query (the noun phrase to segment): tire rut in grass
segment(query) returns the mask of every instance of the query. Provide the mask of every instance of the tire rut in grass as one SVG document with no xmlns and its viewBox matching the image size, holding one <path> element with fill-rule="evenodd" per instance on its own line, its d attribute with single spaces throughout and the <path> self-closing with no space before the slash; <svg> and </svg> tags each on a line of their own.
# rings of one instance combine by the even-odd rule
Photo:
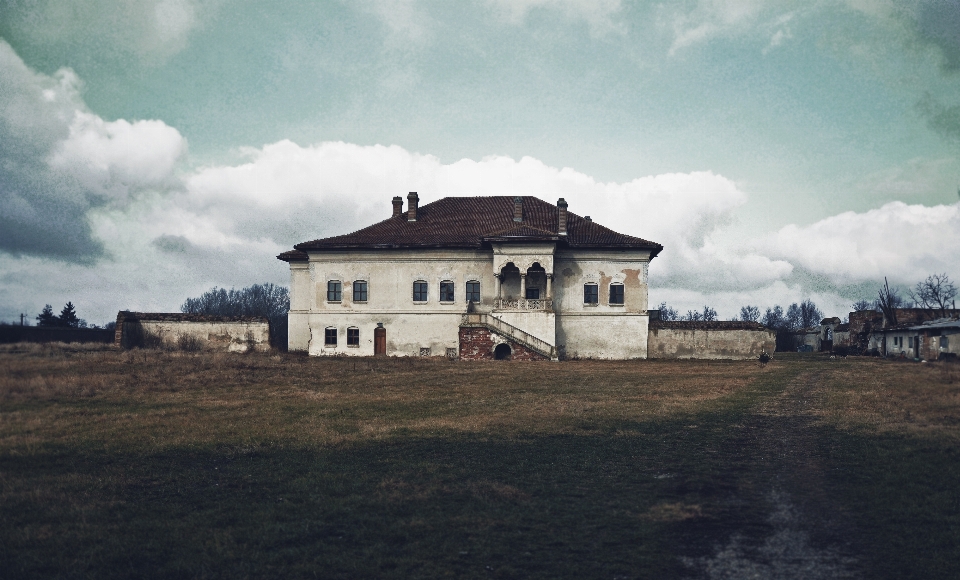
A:
<svg viewBox="0 0 960 580">
<path fill-rule="evenodd" d="M 843 507 L 829 491 L 819 450 L 817 430 L 812 412 L 816 408 L 815 391 L 824 371 L 809 371 L 801 374 L 776 395 L 764 398 L 756 408 L 742 416 L 741 435 L 727 440 L 720 459 L 735 467 L 728 472 L 736 488 L 735 496 L 721 499 L 720 521 L 710 528 L 697 547 L 701 555 L 681 558 L 694 578 L 721 579 L 748 578 L 795 579 L 860 578 L 855 547 L 849 541 L 857 535 Z M 710 547 L 708 553 L 703 556 L 704 542 Z"/>
</svg>

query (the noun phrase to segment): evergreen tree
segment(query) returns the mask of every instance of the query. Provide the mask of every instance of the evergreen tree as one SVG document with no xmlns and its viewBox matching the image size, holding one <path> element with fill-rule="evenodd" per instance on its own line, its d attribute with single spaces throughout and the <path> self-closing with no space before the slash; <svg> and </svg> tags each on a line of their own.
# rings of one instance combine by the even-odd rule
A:
<svg viewBox="0 0 960 580">
<path fill-rule="evenodd" d="M 77 328 L 80 321 L 76 314 L 75 309 L 71 302 L 68 302 L 62 310 L 58 318 L 59 326 Z"/>
<path fill-rule="evenodd" d="M 35 318 L 38 322 L 38 326 L 59 326 L 59 319 L 53 314 L 51 305 L 48 304 L 44 306 L 42 312 Z"/>
</svg>

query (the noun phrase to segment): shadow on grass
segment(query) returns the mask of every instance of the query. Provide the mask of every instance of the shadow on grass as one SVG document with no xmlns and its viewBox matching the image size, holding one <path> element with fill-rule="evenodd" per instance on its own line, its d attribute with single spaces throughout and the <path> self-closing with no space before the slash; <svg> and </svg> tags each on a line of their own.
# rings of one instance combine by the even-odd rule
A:
<svg viewBox="0 0 960 580">
<path fill-rule="evenodd" d="M 712 413 L 650 423 L 583 425 L 584 433 L 502 439 L 451 433 L 430 438 L 398 437 L 392 441 L 316 449 L 262 447 L 179 450 L 150 456 L 103 453 L 93 449 L 49 448 L 31 455 L 1 457 L 0 577 L 123 577 L 518 578 L 675 578 L 695 575 L 680 559 L 706 558 L 736 534 L 749 546 L 772 534 L 770 489 L 779 488 L 803 505 L 840 505 L 852 531 L 865 578 L 960 578 L 960 453 L 949 445 L 898 436 L 858 434 L 816 426 L 796 417 L 768 425 L 769 417 Z M 814 487 L 805 488 L 805 474 L 781 477 L 792 466 L 771 438 L 756 437 L 780 429 L 809 434 L 816 461 L 826 473 Z M 821 545 L 837 539 L 814 531 L 812 541 Z M 832 498 L 825 504 L 813 496 L 825 493 Z"/>
</svg>

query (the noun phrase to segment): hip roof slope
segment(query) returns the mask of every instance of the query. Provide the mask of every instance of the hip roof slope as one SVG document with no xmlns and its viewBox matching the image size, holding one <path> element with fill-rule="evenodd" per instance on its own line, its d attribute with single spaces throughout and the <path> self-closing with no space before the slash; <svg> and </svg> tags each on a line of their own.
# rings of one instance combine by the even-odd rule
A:
<svg viewBox="0 0 960 580">
<path fill-rule="evenodd" d="M 567 236 L 558 235 L 558 207 L 533 196 L 523 196 L 523 222 L 514 221 L 514 196 L 485 196 L 480 197 L 447 197 L 418 208 L 417 221 L 409 221 L 405 212 L 349 234 L 319 239 L 298 244 L 294 247 L 299 251 L 333 249 L 372 248 L 480 248 L 491 241 L 562 241 L 570 248 L 621 249 L 652 249 L 652 257 L 662 250 L 662 246 L 654 242 L 616 232 L 572 213 L 567 212 Z"/>
</svg>

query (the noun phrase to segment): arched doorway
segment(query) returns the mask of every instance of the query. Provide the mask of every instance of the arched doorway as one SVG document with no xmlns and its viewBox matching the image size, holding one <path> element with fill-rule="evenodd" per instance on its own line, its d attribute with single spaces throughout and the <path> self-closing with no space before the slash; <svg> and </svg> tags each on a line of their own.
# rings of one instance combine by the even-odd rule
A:
<svg viewBox="0 0 960 580">
<path fill-rule="evenodd" d="M 496 360 L 509 360 L 510 356 L 512 352 L 510 346 L 504 343 L 500 343 L 502 344 L 497 345 L 494 351 L 494 356 Z"/>
<path fill-rule="evenodd" d="M 374 330 L 374 355 L 386 355 L 386 332 L 381 322 Z"/>
</svg>

